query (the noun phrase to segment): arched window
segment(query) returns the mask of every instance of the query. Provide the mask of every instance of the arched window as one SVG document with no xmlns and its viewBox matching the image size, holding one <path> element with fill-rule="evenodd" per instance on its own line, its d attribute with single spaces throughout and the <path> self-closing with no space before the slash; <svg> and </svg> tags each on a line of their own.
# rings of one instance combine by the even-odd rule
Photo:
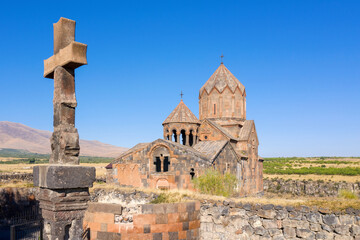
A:
<svg viewBox="0 0 360 240">
<path fill-rule="evenodd" d="M 156 167 L 156 172 L 161 172 L 161 161 L 160 157 L 155 157 L 155 162 L 154 163 Z"/>
<path fill-rule="evenodd" d="M 164 157 L 163 172 L 168 172 L 170 163 L 169 159 L 170 158 L 166 156 Z"/>
<path fill-rule="evenodd" d="M 191 168 L 190 171 L 191 178 L 192 180 L 195 176 L 195 173 L 194 168 Z"/>
</svg>

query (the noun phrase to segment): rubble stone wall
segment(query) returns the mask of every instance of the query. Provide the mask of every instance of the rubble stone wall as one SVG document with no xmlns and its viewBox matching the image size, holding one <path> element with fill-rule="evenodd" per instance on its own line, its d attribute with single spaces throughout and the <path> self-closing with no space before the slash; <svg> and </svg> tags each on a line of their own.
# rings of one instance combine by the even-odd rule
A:
<svg viewBox="0 0 360 240">
<path fill-rule="evenodd" d="M 343 182 L 333 182 L 329 181 L 325 182 L 324 181 L 298 180 L 271 179 L 270 179 L 264 179 L 264 192 L 281 193 L 286 193 L 295 195 L 299 196 L 304 195 L 320 197 L 327 197 L 338 196 L 340 190 L 347 190 L 355 193 L 360 196 L 360 182 L 355 183 Z"/>
<path fill-rule="evenodd" d="M 13 173 L 11 174 L 0 174 L 0 182 L 5 182 L 13 180 L 30 181 L 34 180 L 33 179 L 33 173 Z"/>
<path fill-rule="evenodd" d="M 199 218 L 200 210 L 200 202 L 188 202 L 186 203 L 152 204 L 133 205 L 133 206 L 105 203 L 90 203 L 85 215 L 84 222 L 84 228 L 90 230 L 90 239 L 149 239 L 153 240 L 172 239 L 191 239 L 195 240 L 199 239 L 199 234 L 200 222 Z"/>
<path fill-rule="evenodd" d="M 223 205 L 215 204 L 202 204 L 200 212 L 200 239 L 208 240 L 213 239 L 239 239 L 243 240 L 248 239 L 255 240 L 260 239 L 264 240 L 303 239 L 321 239 L 344 240 L 360 240 L 360 210 L 354 210 L 348 209 L 346 213 L 339 213 L 333 212 L 323 209 L 311 208 L 304 206 L 299 207 L 266 205 L 237 204 L 224 201 Z"/>
</svg>

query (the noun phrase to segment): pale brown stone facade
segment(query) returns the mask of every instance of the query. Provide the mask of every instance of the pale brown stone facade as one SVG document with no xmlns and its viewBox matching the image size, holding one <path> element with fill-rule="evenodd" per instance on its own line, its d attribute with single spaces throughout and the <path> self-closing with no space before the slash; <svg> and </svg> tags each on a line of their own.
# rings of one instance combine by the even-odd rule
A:
<svg viewBox="0 0 360 240">
<path fill-rule="evenodd" d="M 145 187 L 156 188 L 163 187 L 184 189 L 192 189 L 191 178 L 198 176 L 207 168 L 212 167 L 217 169 L 224 173 L 229 172 L 236 175 L 238 179 L 238 192 L 243 196 L 261 193 L 263 189 L 263 164 L 258 155 L 258 140 L 254 120 L 246 120 L 246 95 L 245 88 L 240 82 L 222 63 L 199 91 L 199 108 L 200 120 L 195 116 L 182 100 L 166 119 L 163 123 L 163 140 L 157 140 L 151 143 L 139 144 L 117 158 L 112 164 L 113 168 L 109 171 L 111 180 L 125 186 Z M 132 168 L 131 174 L 123 170 Z"/>
</svg>

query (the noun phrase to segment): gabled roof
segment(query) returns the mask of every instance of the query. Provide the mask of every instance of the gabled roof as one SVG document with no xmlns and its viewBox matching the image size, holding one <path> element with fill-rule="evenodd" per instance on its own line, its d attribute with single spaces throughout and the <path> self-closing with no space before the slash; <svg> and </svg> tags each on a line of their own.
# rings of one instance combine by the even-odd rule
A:
<svg viewBox="0 0 360 240">
<path fill-rule="evenodd" d="M 222 133 L 228 138 L 232 140 L 238 140 L 238 139 L 233 137 L 226 129 L 213 121 L 209 119 L 205 119 L 204 121 L 206 121 L 211 125 L 217 129 Z"/>
<path fill-rule="evenodd" d="M 218 141 L 201 141 L 197 143 L 193 148 L 207 156 L 211 162 L 212 164 L 216 158 L 224 148 L 225 148 L 228 144 L 234 154 L 239 160 L 238 155 L 229 141 L 225 140 L 222 140 Z"/>
<path fill-rule="evenodd" d="M 120 159 L 129 155 L 143 149 L 149 145 L 151 143 L 139 143 L 133 147 L 125 152 L 123 153 L 119 156 L 115 158 L 115 161 L 120 160 Z"/>
<path fill-rule="evenodd" d="M 202 94 L 204 90 L 209 94 L 213 89 L 214 88 L 215 88 L 221 93 L 227 86 L 234 93 L 237 87 L 240 91 L 242 94 L 245 90 L 245 88 L 243 84 L 241 84 L 239 80 L 225 67 L 223 63 L 222 63 L 207 81 L 200 90 L 200 95 Z"/>
<path fill-rule="evenodd" d="M 211 162 L 214 160 L 219 153 L 224 147 L 228 142 L 227 140 L 222 140 L 218 141 L 201 141 L 197 143 L 197 144 L 193 146 L 194 149 L 202 153 L 208 157 Z"/>
<path fill-rule="evenodd" d="M 248 140 L 251 134 L 251 131 L 254 124 L 254 121 L 252 120 L 246 120 L 243 125 L 241 129 L 240 128 L 239 137 L 239 141 L 244 141 Z"/>
<path fill-rule="evenodd" d="M 181 122 L 188 123 L 200 123 L 198 119 L 190 110 L 184 103 L 182 99 L 176 108 L 175 108 L 165 120 L 163 123 L 163 124 L 170 123 L 183 123 Z"/>
<path fill-rule="evenodd" d="M 112 162 L 113 163 L 117 163 L 121 162 L 122 158 L 126 157 L 137 152 L 142 150 L 146 148 L 151 148 L 152 145 L 163 142 L 169 145 L 177 146 L 178 147 L 182 149 L 183 153 L 190 152 L 201 159 L 203 161 L 209 163 L 210 161 L 206 155 L 202 153 L 191 147 L 183 145 L 179 143 L 174 142 L 167 140 L 162 139 L 158 139 L 150 143 L 140 143 L 136 145 L 135 146 L 124 153 L 123 153 Z"/>
</svg>

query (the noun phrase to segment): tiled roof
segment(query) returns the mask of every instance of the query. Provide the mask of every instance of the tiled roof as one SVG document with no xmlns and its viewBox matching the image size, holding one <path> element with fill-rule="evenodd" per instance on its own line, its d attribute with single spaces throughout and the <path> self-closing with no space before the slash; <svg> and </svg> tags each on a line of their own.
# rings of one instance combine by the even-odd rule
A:
<svg viewBox="0 0 360 240">
<path fill-rule="evenodd" d="M 196 144 L 193 148 L 198 151 L 207 156 L 211 162 L 213 161 L 218 154 L 228 142 L 227 140 L 221 140 L 219 141 L 201 141 Z"/>
<path fill-rule="evenodd" d="M 115 159 L 115 161 L 119 160 L 124 157 L 131 154 L 144 148 L 148 146 L 151 143 L 139 143 L 133 147 L 125 152 L 123 153 Z"/>
<path fill-rule="evenodd" d="M 190 110 L 184 103 L 183 100 L 181 100 L 177 107 L 173 110 L 163 123 L 163 124 L 170 123 L 179 123 L 183 122 L 190 123 L 200 123 L 198 119 Z"/>
<path fill-rule="evenodd" d="M 252 120 L 246 120 L 243 125 L 241 129 L 240 128 L 239 136 L 239 140 L 241 141 L 248 140 L 250 136 L 252 128 L 253 124 L 254 126 L 254 121 Z"/>
<path fill-rule="evenodd" d="M 202 162 L 203 161 L 209 163 L 210 161 L 210 159 L 208 159 L 207 155 L 204 154 L 191 147 L 183 145 L 179 143 L 174 142 L 167 140 L 162 139 L 158 139 L 150 143 L 140 143 L 136 145 L 135 146 L 124 153 L 123 153 L 112 162 L 113 163 L 118 163 L 122 161 L 122 158 L 127 157 L 127 156 L 139 151 L 140 151 L 148 147 L 149 147 L 149 145 L 155 144 L 161 142 L 165 143 L 169 145 L 173 145 L 178 147 L 182 149 L 183 153 L 190 152 L 200 158 Z"/>
<path fill-rule="evenodd" d="M 200 95 L 202 94 L 205 89 L 208 94 L 209 94 L 213 88 L 216 88 L 220 93 L 228 86 L 230 90 L 234 93 L 237 87 L 239 88 L 241 93 L 242 93 L 246 90 L 245 89 L 244 85 L 240 83 L 240 81 L 223 65 L 225 64 L 221 64 L 218 68 L 207 81 L 200 90 Z"/>
</svg>

